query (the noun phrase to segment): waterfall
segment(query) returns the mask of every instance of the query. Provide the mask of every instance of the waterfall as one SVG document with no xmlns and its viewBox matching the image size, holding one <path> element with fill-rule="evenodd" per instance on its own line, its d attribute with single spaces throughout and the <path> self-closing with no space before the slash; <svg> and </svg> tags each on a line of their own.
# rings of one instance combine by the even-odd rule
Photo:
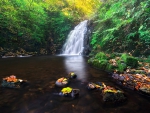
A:
<svg viewBox="0 0 150 113">
<path fill-rule="evenodd" d="M 62 54 L 67 55 L 81 55 L 84 49 L 84 36 L 86 35 L 87 31 L 87 26 L 88 20 L 85 20 L 81 22 L 74 28 L 75 29 L 71 31 L 68 36 L 67 40 L 62 49 L 63 53 L 62 51 Z"/>
</svg>

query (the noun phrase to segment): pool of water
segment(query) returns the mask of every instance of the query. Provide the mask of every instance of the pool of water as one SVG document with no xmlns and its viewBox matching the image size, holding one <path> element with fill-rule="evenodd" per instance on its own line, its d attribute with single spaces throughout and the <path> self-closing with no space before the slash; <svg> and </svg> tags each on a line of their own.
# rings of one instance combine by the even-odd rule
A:
<svg viewBox="0 0 150 113">
<path fill-rule="evenodd" d="M 13 74 L 17 76 L 17 78 L 29 80 L 29 85 L 21 89 L 12 89 L 4 88 L 0 87 L 0 113 L 150 113 L 150 99 L 138 94 L 131 90 L 127 89 L 123 89 L 114 83 L 106 72 L 94 69 L 87 64 L 87 58 L 80 56 L 38 56 L 40 57 L 16 58 L 6 58 L 0 59 L 0 79 Z M 108 85 L 121 88 L 125 93 L 127 97 L 127 101 L 123 103 L 118 104 L 105 103 L 102 101 L 102 97 L 99 91 L 89 91 L 86 87 L 88 82 L 99 82 L 97 81 L 105 82 L 106 85 Z M 71 87 L 80 89 L 80 93 L 79 97 L 74 99 L 69 97 L 62 97 L 52 94 L 59 92 L 62 88 L 55 86 L 55 82 L 58 78 L 62 77 L 66 77 L 69 72 L 74 72 L 78 75 L 76 79 L 72 79 L 69 85 Z"/>
</svg>

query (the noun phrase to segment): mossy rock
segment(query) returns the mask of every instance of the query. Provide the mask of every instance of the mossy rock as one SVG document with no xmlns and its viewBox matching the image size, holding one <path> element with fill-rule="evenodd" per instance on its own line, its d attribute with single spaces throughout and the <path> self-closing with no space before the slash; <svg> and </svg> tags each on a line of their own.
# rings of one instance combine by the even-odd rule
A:
<svg viewBox="0 0 150 113">
<path fill-rule="evenodd" d="M 105 70 L 106 66 L 107 68 L 108 61 L 106 60 L 102 60 L 94 59 L 90 59 L 89 58 L 88 63 L 95 67 L 100 69 Z"/>
<path fill-rule="evenodd" d="M 105 70 L 108 63 L 108 61 L 106 60 L 100 60 L 99 63 L 98 68 L 103 69 L 101 70 Z"/>
<path fill-rule="evenodd" d="M 128 66 L 124 63 L 119 63 L 118 66 L 118 71 L 120 72 L 124 72 L 127 67 Z"/>
<path fill-rule="evenodd" d="M 120 57 L 122 53 L 117 53 L 115 52 L 111 54 L 110 55 L 109 59 L 113 59 L 117 57 Z"/>
<path fill-rule="evenodd" d="M 94 67 L 98 67 L 99 63 L 99 60 L 95 60 L 97 59 L 93 60 L 92 64 Z"/>
<path fill-rule="evenodd" d="M 91 60 L 89 58 L 88 61 L 89 65 L 91 62 Z"/>
<path fill-rule="evenodd" d="M 113 72 L 116 68 L 117 70 L 117 67 L 111 64 L 107 64 L 106 68 L 105 69 L 106 71 L 111 72 Z"/>
<path fill-rule="evenodd" d="M 95 57 L 96 59 L 100 60 L 104 60 L 108 58 L 104 52 L 100 52 L 96 54 Z"/>
<path fill-rule="evenodd" d="M 127 55 L 129 54 L 124 53 L 123 55 L 122 53 L 121 59 L 125 62 L 127 66 L 131 66 L 131 68 L 136 68 L 138 66 L 138 62 L 137 58 Z"/>
<path fill-rule="evenodd" d="M 127 67 L 126 63 L 122 60 L 118 60 L 120 61 L 117 61 L 118 66 L 117 69 L 119 72 L 124 72 L 124 71 Z"/>
<path fill-rule="evenodd" d="M 130 67 L 134 68 L 138 67 L 138 60 L 135 58 L 130 56 L 126 58 L 126 62 L 127 66 L 132 66 Z"/>
<path fill-rule="evenodd" d="M 93 60 L 91 57 L 89 60 L 88 58 L 88 63 L 91 64 L 92 64 Z"/>
</svg>

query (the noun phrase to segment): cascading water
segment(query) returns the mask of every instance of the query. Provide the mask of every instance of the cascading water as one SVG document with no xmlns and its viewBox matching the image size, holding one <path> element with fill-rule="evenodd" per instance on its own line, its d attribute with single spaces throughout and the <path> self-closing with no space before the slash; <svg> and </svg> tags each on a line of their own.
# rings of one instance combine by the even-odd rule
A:
<svg viewBox="0 0 150 113">
<path fill-rule="evenodd" d="M 63 50 L 62 54 L 67 55 L 81 55 L 83 53 L 84 47 L 84 37 L 87 32 L 87 26 L 88 20 L 85 20 L 81 22 L 73 29 L 75 30 L 73 30 L 69 33 L 68 38 L 66 42 L 63 47 L 62 52 Z"/>
</svg>

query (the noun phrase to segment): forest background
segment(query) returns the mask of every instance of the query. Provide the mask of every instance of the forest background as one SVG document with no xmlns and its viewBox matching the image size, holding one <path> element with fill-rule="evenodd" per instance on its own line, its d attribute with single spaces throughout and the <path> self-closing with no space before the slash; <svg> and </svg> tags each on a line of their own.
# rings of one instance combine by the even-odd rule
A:
<svg viewBox="0 0 150 113">
<path fill-rule="evenodd" d="M 86 19 L 90 20 L 89 28 L 91 29 L 90 42 L 91 52 L 93 55 L 101 51 L 104 51 L 108 53 L 117 52 L 122 53 L 124 52 L 129 53 L 135 56 L 143 56 L 141 55 L 150 56 L 150 0 L 81 0 L 19 0 L 1 0 L 0 3 L 0 55 L 3 55 L 9 52 L 13 52 L 13 53 L 26 51 L 31 52 L 35 52 L 39 54 L 56 54 L 60 52 L 62 47 L 66 40 L 68 33 L 80 22 Z"/>
</svg>

